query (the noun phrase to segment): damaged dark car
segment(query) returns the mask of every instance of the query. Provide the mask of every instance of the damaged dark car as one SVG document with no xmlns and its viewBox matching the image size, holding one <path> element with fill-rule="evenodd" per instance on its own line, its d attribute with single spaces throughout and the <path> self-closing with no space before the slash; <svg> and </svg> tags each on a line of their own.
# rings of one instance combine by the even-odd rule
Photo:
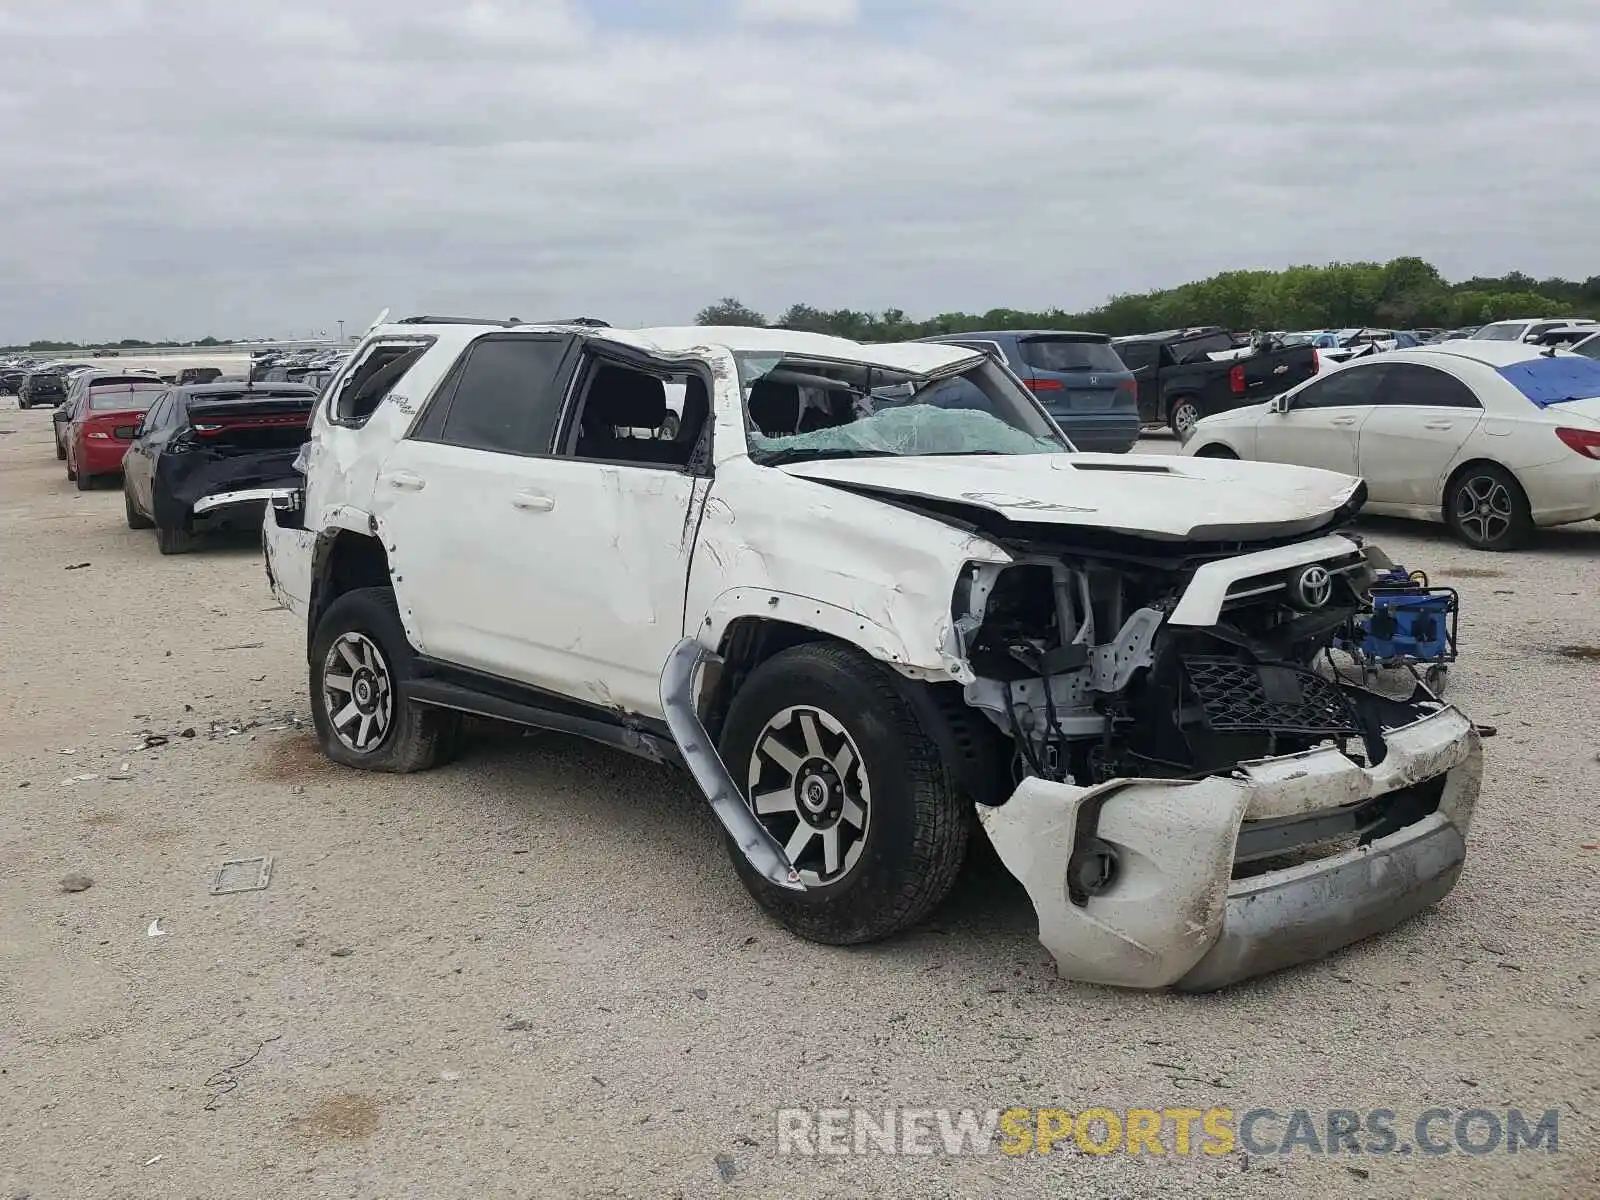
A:
<svg viewBox="0 0 1600 1200">
<path fill-rule="evenodd" d="M 307 439 L 316 390 L 301 385 L 220 383 L 168 389 L 155 403 L 136 428 L 124 462 L 124 489 L 128 528 L 155 529 L 161 554 L 176 554 L 192 549 L 197 536 L 207 527 L 258 525 L 270 492 L 299 479 L 293 462 Z"/>
</svg>

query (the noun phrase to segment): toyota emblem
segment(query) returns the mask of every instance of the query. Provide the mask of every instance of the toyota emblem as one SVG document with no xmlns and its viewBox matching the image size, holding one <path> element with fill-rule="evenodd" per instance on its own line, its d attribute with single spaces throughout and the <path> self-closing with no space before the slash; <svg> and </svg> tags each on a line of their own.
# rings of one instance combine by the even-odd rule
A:
<svg viewBox="0 0 1600 1200">
<path fill-rule="evenodd" d="M 1332 576 L 1326 568 L 1315 563 L 1302 569 L 1290 582 L 1291 599 L 1295 606 L 1307 610 L 1320 609 L 1328 604 L 1332 593 Z"/>
</svg>

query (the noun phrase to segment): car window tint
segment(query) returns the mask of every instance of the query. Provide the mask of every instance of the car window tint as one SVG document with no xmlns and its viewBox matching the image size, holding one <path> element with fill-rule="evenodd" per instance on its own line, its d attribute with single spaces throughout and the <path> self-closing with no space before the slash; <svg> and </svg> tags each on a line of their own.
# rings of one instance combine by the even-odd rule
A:
<svg viewBox="0 0 1600 1200">
<path fill-rule="evenodd" d="M 1577 344 L 1572 347 L 1573 352 L 1591 359 L 1600 359 L 1600 337 L 1591 337 L 1585 341 Z"/>
<path fill-rule="evenodd" d="M 1468 386 L 1442 370 L 1418 364 L 1388 364 L 1388 373 L 1385 379 L 1380 402 L 1390 406 L 1411 406 L 1481 408 L 1480 404 Z"/>
<path fill-rule="evenodd" d="M 1291 405 L 1293 409 L 1345 407 L 1375 403 L 1377 391 L 1388 368 L 1388 364 L 1348 367 L 1334 372 L 1313 382 L 1296 395 Z"/>
<path fill-rule="evenodd" d="M 1154 343 L 1127 343 L 1114 346 L 1115 352 L 1128 369 L 1135 371 L 1154 366 L 1157 358 L 1158 348 Z"/>
<path fill-rule="evenodd" d="M 561 400 L 557 379 L 571 339 L 563 337 L 539 337 L 511 335 L 483 337 L 470 348 L 445 415 L 439 440 L 449 444 L 505 453 L 544 453 L 549 451 Z"/>
</svg>

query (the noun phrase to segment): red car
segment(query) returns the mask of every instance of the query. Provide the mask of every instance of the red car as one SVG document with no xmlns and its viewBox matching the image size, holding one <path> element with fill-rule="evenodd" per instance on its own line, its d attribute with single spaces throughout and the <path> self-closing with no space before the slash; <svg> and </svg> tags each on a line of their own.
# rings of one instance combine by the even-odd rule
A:
<svg viewBox="0 0 1600 1200">
<path fill-rule="evenodd" d="M 96 477 L 121 473 L 123 458 L 133 438 L 135 429 L 143 415 L 168 386 L 157 378 L 108 375 L 89 379 L 75 391 L 63 437 L 67 479 L 76 481 L 79 491 L 90 491 Z"/>
</svg>

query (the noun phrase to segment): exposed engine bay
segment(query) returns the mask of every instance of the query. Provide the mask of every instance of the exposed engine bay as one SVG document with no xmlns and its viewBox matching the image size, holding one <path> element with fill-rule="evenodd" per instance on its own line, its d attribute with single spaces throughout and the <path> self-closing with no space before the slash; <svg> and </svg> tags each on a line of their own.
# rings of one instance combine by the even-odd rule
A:
<svg viewBox="0 0 1600 1200">
<path fill-rule="evenodd" d="M 1330 643 L 1362 608 L 1375 565 L 1356 542 L 1325 557 L 1229 582 L 1211 622 L 1197 625 L 1173 619 L 1201 567 L 1235 556 L 1221 554 L 1182 559 L 1068 552 L 1030 554 L 1004 566 L 973 564 L 958 582 L 954 599 L 955 629 L 976 680 L 966 686 L 966 701 L 989 717 L 1012 742 L 1012 782 L 1031 777 L 1088 787 L 1118 777 L 1193 779 L 1231 770 L 1240 762 L 1295 753 L 1331 742 L 1355 762 L 1369 766 L 1383 760 L 1385 730 L 1411 723 L 1430 710 L 1348 686 L 1328 671 Z"/>
</svg>

